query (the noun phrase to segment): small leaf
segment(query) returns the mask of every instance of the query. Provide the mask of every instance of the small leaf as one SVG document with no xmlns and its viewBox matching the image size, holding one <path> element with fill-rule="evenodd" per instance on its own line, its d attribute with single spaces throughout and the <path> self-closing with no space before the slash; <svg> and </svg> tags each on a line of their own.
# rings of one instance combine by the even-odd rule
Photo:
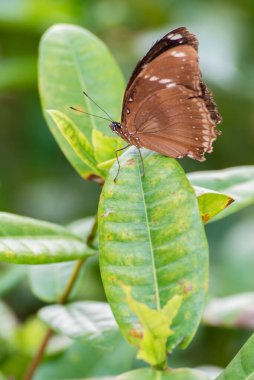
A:
<svg viewBox="0 0 254 380">
<path fill-rule="evenodd" d="M 214 191 L 209 189 L 203 188 L 197 186 L 193 186 L 197 196 L 200 212 L 200 214 L 204 223 L 205 223 L 211 219 L 216 215 L 222 211 L 231 204 L 234 200 L 233 198 L 228 195 L 217 192 Z"/>
<path fill-rule="evenodd" d="M 126 300 L 130 308 L 137 317 L 140 323 L 140 334 L 137 338 L 137 342 L 136 343 L 139 347 L 137 358 L 142 359 L 151 365 L 157 367 L 164 368 L 166 364 L 167 351 L 166 346 L 167 339 L 175 332 L 170 328 L 173 320 L 177 313 L 182 302 L 182 297 L 177 295 L 170 299 L 164 307 L 159 310 L 151 309 L 145 304 L 139 302 L 134 299 L 131 294 L 131 287 L 121 286 L 126 294 Z"/>
<path fill-rule="evenodd" d="M 102 163 L 106 161 L 111 160 L 113 157 L 115 160 L 115 151 L 123 146 L 123 140 L 118 137 L 113 137 L 113 131 L 112 133 L 112 137 L 107 136 L 99 131 L 100 130 L 93 129 L 92 136 L 92 141 L 94 149 L 95 158 L 98 163 Z"/>
<path fill-rule="evenodd" d="M 67 229 L 58 225 L 25 217 L 15 215 L 6 213 L 0 213 L 0 261 L 19 264 L 46 264 L 56 262 L 69 261 L 94 255 L 94 251 L 86 246 L 86 245 L 77 235 L 73 234 Z"/>
<path fill-rule="evenodd" d="M 61 112 L 56 110 L 48 110 L 47 112 L 51 117 L 55 125 L 65 139 L 68 145 L 68 152 L 72 151 L 74 154 L 72 155 L 73 159 L 71 162 L 75 168 L 83 178 L 87 178 L 92 175 L 96 175 L 101 176 L 103 171 L 97 168 L 92 146 L 86 137 L 68 117 Z M 54 133 L 56 140 L 58 133 Z M 88 166 L 91 170 L 86 170 Z M 52 130 L 53 134 L 54 132 L 53 128 Z M 76 159 L 77 156 L 78 162 Z M 83 165 L 79 164 L 82 163 Z"/>
<path fill-rule="evenodd" d="M 139 155 L 135 148 L 131 148 L 120 157 L 121 168 L 119 178 L 114 182 L 118 164 L 113 165 L 109 173 L 101 194 L 99 209 L 99 229 L 100 265 L 103 282 L 107 297 L 119 326 L 128 341 L 133 342 L 137 325 L 137 318 L 124 299 L 120 284 L 131 287 L 133 296 L 137 302 L 145 303 L 150 309 L 160 310 L 176 295 L 183 296 L 183 301 L 177 315 L 173 321 L 171 329 L 175 332 L 168 341 L 168 348 L 169 352 L 176 344 L 187 345 L 193 337 L 201 318 L 207 286 L 208 268 L 208 247 L 200 215 L 196 196 L 193 189 L 177 161 L 150 151 L 142 149 L 142 154 L 145 167 L 145 174 L 143 178 Z"/>
<path fill-rule="evenodd" d="M 254 334 L 253 334 L 231 362 L 226 368 L 215 380 L 254 380 L 254 362 L 253 358 L 254 346 Z"/>
<path fill-rule="evenodd" d="M 254 293 L 243 293 L 241 294 L 233 295 L 228 297 L 220 298 L 216 298 L 209 301 L 205 309 L 203 317 L 203 322 L 208 325 L 224 327 L 237 328 L 241 328 L 254 329 Z"/>
<path fill-rule="evenodd" d="M 118 331 L 118 327 L 108 304 L 101 302 L 87 302 L 75 302 L 64 305 L 54 305 L 45 307 L 40 310 L 39 313 L 40 318 L 46 323 L 55 331 L 59 333 L 67 336 L 73 339 L 80 339 L 89 341 L 96 344 L 105 344 L 108 346 L 108 335 Z"/>
<path fill-rule="evenodd" d="M 206 171 L 190 173 L 189 172 L 188 177 L 192 185 L 204 187 L 222 193 L 227 194 L 233 198 L 236 201 L 228 207 L 214 218 L 214 220 L 218 220 L 240 210 L 249 205 L 254 204 L 254 166 L 244 166 L 240 167 L 235 167 L 227 169 L 212 171 Z"/>
</svg>

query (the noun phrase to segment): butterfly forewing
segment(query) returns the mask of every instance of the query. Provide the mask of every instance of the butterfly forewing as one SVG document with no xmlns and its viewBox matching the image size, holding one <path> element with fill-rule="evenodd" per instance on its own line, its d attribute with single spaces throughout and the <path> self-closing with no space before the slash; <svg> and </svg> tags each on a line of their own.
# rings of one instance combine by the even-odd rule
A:
<svg viewBox="0 0 254 380">
<path fill-rule="evenodd" d="M 200 160 L 204 160 L 204 153 L 212 151 L 212 144 L 218 133 L 215 128 L 221 120 L 211 94 L 201 78 L 198 61 L 197 47 L 198 43 L 195 37 L 183 27 L 169 33 L 156 43 L 135 69 L 136 77 L 132 76 L 126 91 L 123 104 L 122 119 L 122 138 L 138 147 L 142 146 L 168 156 L 177 157 L 187 156 Z"/>
</svg>

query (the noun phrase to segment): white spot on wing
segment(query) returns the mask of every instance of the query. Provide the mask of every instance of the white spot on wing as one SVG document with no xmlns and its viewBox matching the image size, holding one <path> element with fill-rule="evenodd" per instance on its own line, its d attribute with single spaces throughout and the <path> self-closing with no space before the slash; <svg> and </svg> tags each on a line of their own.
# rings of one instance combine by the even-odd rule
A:
<svg viewBox="0 0 254 380">
<path fill-rule="evenodd" d="M 172 56 L 177 57 L 185 57 L 186 55 L 184 52 L 178 51 L 173 50 L 171 53 Z"/>
<path fill-rule="evenodd" d="M 171 84 L 167 84 L 166 87 L 169 88 L 177 86 L 176 85 L 176 83 L 169 83 Z"/>
<path fill-rule="evenodd" d="M 151 81 L 155 81 L 159 79 L 157 76 L 152 76 L 152 78 L 151 76 L 149 80 Z"/>
<path fill-rule="evenodd" d="M 170 79 L 164 78 L 160 80 L 158 80 L 160 81 L 158 82 L 163 84 L 172 82 L 172 80 Z"/>
<path fill-rule="evenodd" d="M 177 40 L 182 38 L 183 36 L 180 34 L 171 34 L 167 37 L 172 40 Z"/>
</svg>

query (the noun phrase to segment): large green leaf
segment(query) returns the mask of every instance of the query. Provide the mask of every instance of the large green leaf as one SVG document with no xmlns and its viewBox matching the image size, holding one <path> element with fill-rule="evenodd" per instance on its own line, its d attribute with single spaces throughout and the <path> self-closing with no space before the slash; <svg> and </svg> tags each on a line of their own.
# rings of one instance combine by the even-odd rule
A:
<svg viewBox="0 0 254 380">
<path fill-rule="evenodd" d="M 80 339 L 90 341 L 92 345 L 93 343 L 102 345 L 104 343 L 108 347 L 109 334 L 114 334 L 118 329 L 118 327 L 108 304 L 103 302 L 75 302 L 64 305 L 55 305 L 44 307 L 39 312 L 39 317 L 51 327 L 55 331 L 74 339 Z"/>
<path fill-rule="evenodd" d="M 242 348 L 231 362 L 227 367 L 216 379 L 217 380 L 254 380 L 254 354 L 253 356 L 254 350 L 254 335 L 252 335 L 247 342 Z"/>
<path fill-rule="evenodd" d="M 69 261 L 90 256 L 95 252 L 86 245 L 77 235 L 73 234 L 67 229 L 58 225 L 29 218 L 6 213 L 0 213 L 0 261 L 21 264 L 46 264 L 56 262 Z"/>
<path fill-rule="evenodd" d="M 72 120 L 79 130 L 91 143 L 92 139 L 91 132 L 94 127 L 109 136 L 114 136 L 108 126 L 109 122 L 71 110 L 70 106 L 85 110 L 90 113 L 105 116 L 83 93 L 84 90 L 115 119 L 119 120 L 123 92 L 125 87 L 123 77 L 114 59 L 103 42 L 86 30 L 78 26 L 63 24 L 52 26 L 44 35 L 40 45 L 39 68 L 39 86 L 42 105 L 47 122 L 55 138 L 68 159 L 76 169 L 82 168 L 82 176 L 86 178 L 95 173 L 74 151 L 46 112 L 46 110 L 52 109 L 60 111 Z"/>
<path fill-rule="evenodd" d="M 209 325 L 216 326 L 234 328 L 241 328 L 254 329 L 254 293 L 243 293 L 221 298 L 216 298 L 209 301 L 205 309 L 203 317 L 203 322 Z"/>
<path fill-rule="evenodd" d="M 146 150 L 142 150 L 145 169 L 145 175 L 142 179 L 139 156 L 135 148 L 130 148 L 121 158 L 121 171 L 116 183 L 113 179 L 116 175 L 117 165 L 113 165 L 102 191 L 99 209 L 99 229 L 100 263 L 102 277 L 108 300 L 125 337 L 132 343 L 137 344 L 142 334 L 142 326 L 138 325 L 138 320 L 126 302 L 122 285 L 130 286 L 134 300 L 146 304 L 150 309 L 161 310 L 173 296 L 178 295 L 183 296 L 183 302 L 177 315 L 174 319 L 171 327 L 174 332 L 168 342 L 168 349 L 181 342 L 183 347 L 189 343 L 198 326 L 202 312 L 208 277 L 208 248 L 195 194 L 179 164 L 174 160 Z"/>
<path fill-rule="evenodd" d="M 207 188 L 223 193 L 227 194 L 232 197 L 235 201 L 232 205 L 223 211 L 214 218 L 214 220 L 217 220 L 238 211 L 247 206 L 254 203 L 254 166 L 243 166 L 241 167 L 235 167 L 227 169 L 214 171 L 206 171 L 189 173 L 188 177 L 190 181 L 193 185 Z"/>
</svg>

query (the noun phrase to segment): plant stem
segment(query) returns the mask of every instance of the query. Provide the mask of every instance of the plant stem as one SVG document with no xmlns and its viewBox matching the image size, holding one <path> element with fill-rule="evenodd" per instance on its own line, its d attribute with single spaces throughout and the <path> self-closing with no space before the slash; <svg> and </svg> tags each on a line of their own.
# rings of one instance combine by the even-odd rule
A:
<svg viewBox="0 0 254 380">
<path fill-rule="evenodd" d="M 48 329 L 40 346 L 38 350 L 28 368 L 22 380 L 32 380 L 34 374 L 43 357 L 46 348 L 51 338 L 54 333 L 52 329 Z M 62 294 L 59 299 L 59 304 L 64 304 L 66 303 L 75 283 L 77 279 L 85 259 L 79 259 L 76 264 L 65 288 Z M 88 246 L 92 247 L 93 241 L 96 235 L 97 227 L 98 226 L 97 222 L 97 218 L 96 216 L 94 223 L 88 236 L 86 242 Z"/>
<path fill-rule="evenodd" d="M 84 259 L 79 259 L 76 264 L 65 288 L 63 292 L 63 293 L 59 299 L 59 304 L 65 304 L 68 299 L 69 296 L 71 291 L 72 290 L 79 273 L 82 266 L 85 261 Z"/>
<path fill-rule="evenodd" d="M 28 380 L 32 379 L 33 375 L 37 368 L 44 354 L 44 352 L 47 346 L 49 341 L 53 334 L 53 331 L 50 329 L 48 329 L 40 346 L 37 352 L 29 366 L 25 374 L 23 379 L 26 380 Z"/>
</svg>

